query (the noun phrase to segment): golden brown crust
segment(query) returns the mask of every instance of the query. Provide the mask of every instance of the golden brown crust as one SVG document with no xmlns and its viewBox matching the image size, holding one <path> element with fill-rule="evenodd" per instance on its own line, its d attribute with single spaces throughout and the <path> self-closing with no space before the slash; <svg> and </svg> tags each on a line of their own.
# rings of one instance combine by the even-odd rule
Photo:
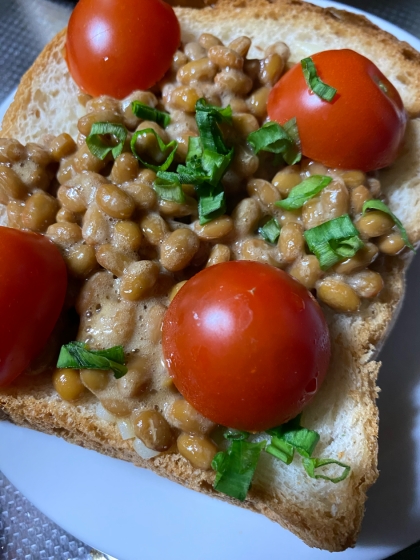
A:
<svg viewBox="0 0 420 560">
<path fill-rule="evenodd" d="M 215 492 L 212 488 L 214 473 L 194 469 L 180 454 L 164 454 L 148 461 L 141 459 L 134 451 L 130 443 L 122 440 L 116 427 L 98 418 L 95 413 L 95 399 L 87 397 L 75 406 L 61 401 L 53 390 L 48 376 L 33 378 L 22 377 L 9 389 L 0 392 L 0 407 L 13 422 L 63 437 L 69 441 L 153 470 L 159 474 L 191 488 L 263 514 L 294 532 L 309 545 L 336 551 L 354 545 L 363 515 L 367 489 L 377 478 L 377 458 L 378 412 L 376 408 L 378 363 L 372 361 L 393 323 L 402 302 L 404 291 L 404 275 L 410 259 L 406 258 L 386 260 L 385 288 L 378 300 L 364 307 L 359 314 L 352 316 L 337 315 L 326 310 L 333 343 L 333 355 L 328 377 L 314 401 L 305 411 L 305 423 L 321 433 L 321 453 L 336 453 L 335 441 L 328 433 L 336 434 L 346 429 L 350 418 L 353 432 L 342 444 L 344 456 L 352 458 L 352 474 L 346 482 L 324 491 L 323 483 L 313 488 L 311 480 L 306 481 L 312 498 L 304 508 L 294 494 L 280 484 L 273 489 L 265 468 L 260 469 L 248 498 L 244 504 Z M 375 60 L 382 69 L 392 68 L 394 80 L 403 83 L 403 97 L 411 116 L 420 114 L 420 55 L 407 44 L 401 43 L 369 22 L 366 18 L 331 8 L 326 10 L 295 0 L 221 0 L 216 6 L 199 11 L 188 9 L 177 9 L 185 41 L 205 30 L 224 36 L 248 34 L 261 43 L 262 29 L 269 29 L 271 42 L 282 39 L 293 44 L 305 40 L 304 30 L 320 38 L 317 44 L 355 45 Z M 42 78 L 61 52 L 65 38 L 64 30 L 46 48 L 22 80 L 14 102 L 6 114 L 3 124 L 2 135 L 24 138 L 25 123 L 39 120 L 35 114 L 22 118 L 27 107 L 35 107 Z M 411 121 L 405 155 L 388 171 L 384 172 L 386 191 L 399 204 L 412 208 L 412 201 L 420 197 L 419 167 L 415 155 L 420 136 L 420 122 Z M 77 92 L 63 66 L 63 71 L 61 86 L 70 106 L 77 103 Z M 411 212 L 408 230 L 413 241 L 420 239 L 420 231 Z M 396 195 L 407 192 L 401 201 Z M 401 188 L 401 176 L 406 190 Z M 411 161 L 411 172 L 406 173 Z"/>
</svg>

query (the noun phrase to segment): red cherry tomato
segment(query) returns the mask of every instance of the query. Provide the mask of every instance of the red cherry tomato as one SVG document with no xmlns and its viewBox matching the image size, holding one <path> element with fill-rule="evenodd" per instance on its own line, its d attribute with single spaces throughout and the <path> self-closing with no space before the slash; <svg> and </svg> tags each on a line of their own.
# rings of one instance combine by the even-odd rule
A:
<svg viewBox="0 0 420 560">
<path fill-rule="evenodd" d="M 261 431 L 281 424 L 297 415 L 313 397 L 324 379 L 330 356 L 329 332 L 321 309 L 311 294 L 300 284 L 284 272 L 268 265 L 250 261 L 235 261 L 212 266 L 201 271 L 186 283 L 177 294 L 166 312 L 163 325 L 163 351 L 167 366 L 176 386 L 187 401 L 206 417 L 227 427 L 250 431 Z"/>
<path fill-rule="evenodd" d="M 180 26 L 172 7 L 161 0 L 79 0 L 70 18 L 67 32 L 66 55 L 69 70 L 77 84 L 90 95 L 97 96 L 104 94 L 121 99 L 137 89 L 146 90 L 160 80 L 171 65 L 172 57 L 180 42 Z"/>
<path fill-rule="evenodd" d="M 331 102 L 323 100 L 311 91 L 306 83 L 300 62 L 280 79 L 270 93 L 268 100 L 268 114 L 270 119 L 283 124 L 291 118 L 296 117 L 304 155 L 329 167 L 370 171 L 390 165 L 396 158 L 403 139 L 407 119 L 401 98 L 393 85 L 369 59 L 351 50 L 346 49 L 324 51 L 312 56 L 318 75 L 323 82 L 337 89 L 337 93 Z"/>
<path fill-rule="evenodd" d="M 59 251 L 54 244 L 42 235 L 30 232 L 26 232 L 0 226 L 0 259 L 3 264 L 0 269 L 0 306 L 2 322 L 0 342 L 0 387 L 8 384 L 24 371 L 45 345 L 59 316 L 64 301 L 67 284 L 67 275 L 65 263 Z"/>
</svg>

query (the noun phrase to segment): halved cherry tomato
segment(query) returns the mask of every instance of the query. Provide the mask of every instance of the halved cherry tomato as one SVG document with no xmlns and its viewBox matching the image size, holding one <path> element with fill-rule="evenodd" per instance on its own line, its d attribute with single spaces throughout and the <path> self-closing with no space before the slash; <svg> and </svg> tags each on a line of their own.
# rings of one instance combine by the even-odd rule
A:
<svg viewBox="0 0 420 560">
<path fill-rule="evenodd" d="M 121 99 L 137 89 L 146 90 L 160 80 L 171 65 L 172 57 L 180 42 L 180 26 L 172 7 L 161 0 L 79 0 L 70 18 L 67 31 L 66 58 L 71 75 L 79 86 L 90 95 L 97 96 L 104 94 Z"/>
<path fill-rule="evenodd" d="M 0 306 L 1 316 L 0 357 L 0 387 L 8 384 L 26 369 L 30 363 L 44 347 L 59 317 L 64 301 L 67 284 L 67 273 L 64 261 L 57 247 L 49 240 L 41 234 L 0 227 L 0 259 L 2 263 L 0 270 Z"/>
<path fill-rule="evenodd" d="M 329 167 L 370 171 L 388 166 L 395 160 L 403 139 L 407 119 L 401 98 L 393 85 L 369 59 L 349 49 L 323 51 L 312 56 L 318 75 L 323 82 L 337 89 L 337 93 L 331 102 L 323 100 L 311 91 L 306 83 L 300 62 L 282 77 L 270 93 L 268 101 L 268 114 L 271 119 L 283 124 L 291 118 L 296 117 L 304 155 Z"/>
<path fill-rule="evenodd" d="M 286 273 L 268 265 L 250 261 L 235 261 L 220 264 L 204 269 L 187 282 L 174 298 L 166 313 L 163 324 L 163 351 L 167 366 L 176 386 L 187 401 L 206 417 L 219 424 L 240 430 L 260 431 L 279 425 L 297 415 L 313 397 L 323 381 L 329 363 L 330 349 L 329 331 L 321 309 L 313 297 L 305 288 Z"/>
</svg>

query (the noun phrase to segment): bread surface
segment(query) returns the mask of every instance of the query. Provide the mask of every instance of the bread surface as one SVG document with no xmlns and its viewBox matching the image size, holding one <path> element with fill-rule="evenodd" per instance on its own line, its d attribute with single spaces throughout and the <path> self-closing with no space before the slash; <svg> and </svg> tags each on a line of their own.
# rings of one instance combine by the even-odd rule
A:
<svg viewBox="0 0 420 560">
<path fill-rule="evenodd" d="M 373 361 L 402 304 L 404 292 L 404 276 L 411 254 L 385 260 L 385 288 L 374 302 L 364 303 L 359 313 L 349 316 L 325 310 L 330 329 L 332 344 L 332 359 L 326 381 L 312 403 L 304 411 L 303 424 L 320 432 L 321 439 L 315 455 L 338 458 L 352 467 L 350 476 L 339 484 L 310 479 L 303 470 L 297 458 L 289 467 L 265 453 L 261 458 L 252 487 L 246 501 L 242 503 L 213 491 L 214 472 L 197 470 L 179 454 L 164 454 L 146 461 L 137 455 L 129 441 L 123 441 L 116 426 L 97 417 L 96 398 L 87 396 L 75 405 L 62 401 L 54 391 L 49 376 L 21 377 L 10 387 L 0 392 L 0 406 L 15 423 L 60 436 L 72 442 L 153 470 L 159 474 L 191 488 L 261 513 L 295 533 L 309 545 L 334 551 L 339 551 L 354 545 L 363 515 L 367 489 L 377 478 L 377 453 L 378 413 L 375 402 L 378 390 L 376 385 L 379 363 Z M 391 208 L 402 220 L 413 243 L 420 240 L 420 168 L 417 156 L 420 146 L 420 63 L 420 55 L 408 45 L 400 42 L 362 17 L 334 9 L 323 9 L 294 0 L 239 0 L 233 1 L 223 0 L 215 6 L 200 10 L 177 8 L 184 43 L 198 37 L 203 32 L 211 32 L 227 42 L 239 35 L 248 35 L 253 41 L 251 56 L 257 56 L 270 44 L 280 39 L 290 45 L 293 61 L 327 48 L 353 48 L 372 59 L 400 91 L 410 117 L 405 144 L 401 155 L 392 167 L 380 172 L 380 179 Z M 42 134 L 68 132 L 75 137 L 77 120 L 84 112 L 78 101 L 79 91 L 69 75 L 62 54 L 66 37 L 64 30 L 48 45 L 22 80 L 14 101 L 4 118 L 1 136 L 18 138 L 21 142 L 35 141 Z"/>
</svg>

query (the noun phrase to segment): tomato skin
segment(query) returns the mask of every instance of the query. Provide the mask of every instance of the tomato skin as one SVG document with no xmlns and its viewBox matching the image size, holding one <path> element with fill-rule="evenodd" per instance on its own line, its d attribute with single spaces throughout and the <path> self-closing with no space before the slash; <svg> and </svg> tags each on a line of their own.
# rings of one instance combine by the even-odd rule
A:
<svg viewBox="0 0 420 560">
<path fill-rule="evenodd" d="M 250 261 L 233 261 L 212 266 L 201 271 L 186 283 L 174 298 L 164 317 L 162 335 L 164 357 L 170 374 L 176 386 L 187 401 L 206 417 L 217 423 L 228 427 L 255 432 L 279 425 L 296 416 L 313 397 L 325 377 L 330 357 L 329 331 L 321 309 L 311 294 L 305 288 L 286 273 L 268 265 Z"/>
<path fill-rule="evenodd" d="M 267 106 L 270 119 L 283 124 L 291 118 L 296 117 L 304 155 L 329 167 L 370 171 L 388 166 L 396 159 L 403 140 L 407 118 L 399 93 L 391 83 L 369 59 L 349 49 L 324 51 L 316 54 L 311 57 L 322 81 L 338 90 L 332 102 L 324 101 L 311 91 L 306 83 L 300 63 L 295 66 L 280 79 L 270 93 Z M 379 82 L 385 86 L 387 93 L 380 87 Z"/>
<path fill-rule="evenodd" d="M 67 31 L 66 54 L 67 63 L 71 74 L 76 83 L 86 92 L 93 96 L 108 95 L 121 99 L 137 89 L 146 90 L 160 80 L 171 65 L 173 55 L 180 43 L 180 26 L 172 7 L 161 0 L 79 0 L 70 18 Z"/>
<path fill-rule="evenodd" d="M 0 258 L 3 264 L 0 270 L 0 305 L 2 320 L 0 343 L 0 386 L 7 385 L 26 369 L 30 363 L 44 347 L 60 314 L 66 293 L 67 281 L 66 265 L 57 247 L 47 238 L 39 234 L 0 226 Z"/>
</svg>

